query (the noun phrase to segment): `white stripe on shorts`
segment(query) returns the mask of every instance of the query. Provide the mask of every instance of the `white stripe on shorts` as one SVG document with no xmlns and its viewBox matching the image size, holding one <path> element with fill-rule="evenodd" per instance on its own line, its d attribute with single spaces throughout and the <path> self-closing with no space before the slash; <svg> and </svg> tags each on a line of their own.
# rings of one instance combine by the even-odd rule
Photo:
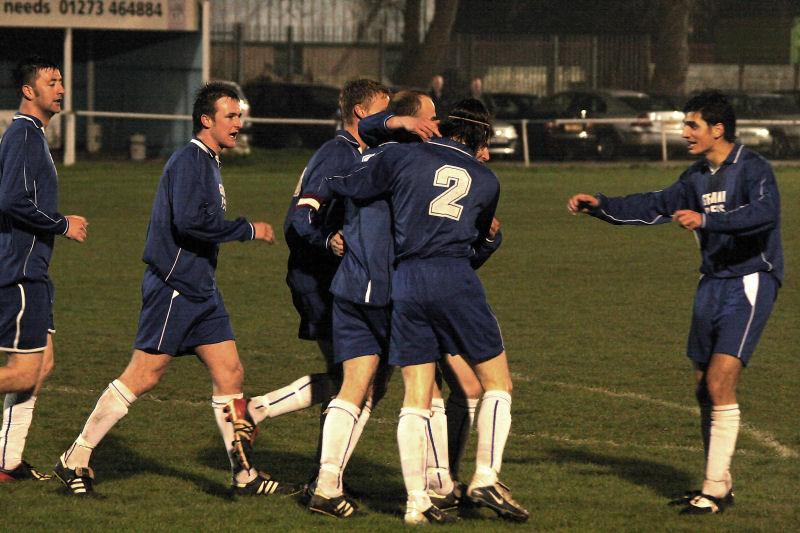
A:
<svg viewBox="0 0 800 533">
<path fill-rule="evenodd" d="M 177 290 L 173 290 L 173 292 L 167 314 L 165 318 L 164 324 L 162 329 L 162 333 L 159 342 L 158 349 L 160 350 L 169 317 L 174 299 L 181 294 Z"/>
<path fill-rule="evenodd" d="M 21 333 L 21 328 L 20 326 L 22 317 L 23 317 L 26 305 L 25 291 L 22 285 L 18 284 L 20 290 L 21 300 L 21 307 L 16 319 L 16 331 L 13 346 L 14 349 L 18 349 L 20 335 Z"/>
<path fill-rule="evenodd" d="M 744 333 L 742 339 L 737 356 L 737 358 L 741 358 L 742 351 L 743 351 L 754 316 L 756 308 L 756 303 L 759 285 L 759 271 L 742 277 L 744 292 L 751 306 L 751 313 Z"/>
</svg>

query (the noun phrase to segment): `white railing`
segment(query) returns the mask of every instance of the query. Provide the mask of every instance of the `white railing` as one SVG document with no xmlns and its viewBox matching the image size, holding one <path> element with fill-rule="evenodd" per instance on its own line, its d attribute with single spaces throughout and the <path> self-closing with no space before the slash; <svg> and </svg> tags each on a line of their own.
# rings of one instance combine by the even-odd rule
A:
<svg viewBox="0 0 800 533">
<path fill-rule="evenodd" d="M 665 122 L 674 123 L 676 118 L 640 117 L 613 118 L 521 119 L 521 131 L 524 166 L 530 166 L 528 126 L 532 124 L 543 124 L 550 123 L 555 125 L 574 124 L 625 124 L 634 125 L 638 123 L 660 123 L 661 157 L 662 161 L 668 161 L 668 130 L 663 126 Z M 190 115 L 144 113 L 77 110 L 72 113 L 77 116 L 111 118 L 140 119 L 151 120 L 192 120 Z M 336 127 L 341 123 L 333 119 L 272 118 L 262 117 L 246 117 L 243 124 L 267 124 L 330 125 Z M 739 119 L 736 126 L 800 126 L 800 120 L 781 120 Z M 67 135 L 65 140 L 67 144 L 76 142 L 74 136 Z M 64 164 L 71 164 L 75 161 L 68 162 L 65 158 Z M 71 113 L 64 111 L 65 115 Z M 70 150 L 65 150 L 66 155 Z"/>
<path fill-rule="evenodd" d="M 667 141 L 668 131 L 664 126 L 664 122 L 674 123 L 676 118 L 664 118 L 635 117 L 631 118 L 611 118 L 555 119 L 521 119 L 521 129 L 523 156 L 525 166 L 530 166 L 528 131 L 528 124 L 552 124 L 556 125 L 573 124 L 629 124 L 633 125 L 644 122 L 660 124 L 661 148 L 662 161 L 668 161 L 668 145 Z M 800 126 L 800 120 L 754 119 L 739 119 L 736 126 Z"/>
</svg>

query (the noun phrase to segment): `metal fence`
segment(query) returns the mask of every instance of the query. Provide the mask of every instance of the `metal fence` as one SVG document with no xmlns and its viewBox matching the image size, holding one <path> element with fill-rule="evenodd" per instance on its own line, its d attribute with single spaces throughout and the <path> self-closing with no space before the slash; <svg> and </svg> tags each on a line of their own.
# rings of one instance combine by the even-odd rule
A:
<svg viewBox="0 0 800 533">
<path fill-rule="evenodd" d="M 485 90 L 527 92 L 543 96 L 569 88 L 584 87 L 588 88 L 609 87 L 641 90 L 648 86 L 650 71 L 650 43 L 647 35 L 514 35 L 490 37 L 456 33 L 444 50 L 443 71 L 453 87 L 464 84 L 473 76 L 483 76 Z M 301 40 L 293 29 L 286 28 L 281 40 L 260 41 L 249 38 L 244 24 L 232 24 L 230 31 L 216 31 L 212 43 L 212 77 L 235 80 L 241 84 L 256 78 L 277 80 L 306 81 L 338 85 L 356 76 L 366 76 L 388 82 L 400 58 L 402 44 L 387 38 L 383 30 L 378 31 L 376 41 L 350 43 L 310 42 Z"/>
</svg>

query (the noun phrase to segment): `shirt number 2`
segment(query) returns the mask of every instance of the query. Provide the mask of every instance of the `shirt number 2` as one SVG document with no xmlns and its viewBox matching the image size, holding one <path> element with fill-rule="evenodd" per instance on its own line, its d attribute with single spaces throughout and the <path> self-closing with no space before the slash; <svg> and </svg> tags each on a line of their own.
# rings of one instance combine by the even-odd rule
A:
<svg viewBox="0 0 800 533">
<path fill-rule="evenodd" d="M 465 169 L 453 166 L 445 165 L 437 170 L 433 182 L 434 186 L 447 188 L 448 189 L 431 201 L 429 207 L 429 215 L 447 218 L 458 221 L 462 215 L 463 206 L 457 203 L 457 202 L 468 195 L 471 185 L 471 177 Z"/>
</svg>

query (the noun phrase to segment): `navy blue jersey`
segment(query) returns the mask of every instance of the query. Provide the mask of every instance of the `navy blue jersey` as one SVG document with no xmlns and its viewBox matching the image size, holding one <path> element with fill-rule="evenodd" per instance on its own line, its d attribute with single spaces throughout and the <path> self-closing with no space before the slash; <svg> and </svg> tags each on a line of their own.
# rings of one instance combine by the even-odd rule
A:
<svg viewBox="0 0 800 533">
<path fill-rule="evenodd" d="M 220 243 L 235 240 L 243 241 L 255 239 L 255 228 L 243 217 L 232 220 L 225 220 L 227 201 L 221 178 L 219 161 L 215 152 L 195 138 L 184 147 L 173 154 L 167 163 L 162 174 L 152 210 L 143 257 L 143 261 L 166 283 L 185 296 L 200 298 L 210 298 L 216 291 L 215 274 Z"/>
<path fill-rule="evenodd" d="M 324 177 L 334 174 L 338 169 L 348 168 L 356 162 L 360 156 L 359 143 L 349 132 L 340 129 L 333 140 L 328 141 L 313 155 L 300 178 L 288 210 L 284 225 L 284 233 L 287 244 L 290 250 L 287 280 L 292 290 L 304 293 L 319 291 L 327 291 L 331 280 L 340 260 L 329 251 L 329 239 L 342 228 L 344 213 L 344 205 L 338 198 L 322 199 L 319 194 L 320 185 Z"/>
<path fill-rule="evenodd" d="M 700 246 L 702 257 L 701 272 L 712 277 L 726 278 L 743 276 L 756 272 L 768 272 L 782 282 L 784 268 L 780 229 L 780 197 L 772 167 L 763 157 L 740 144 L 736 144 L 718 171 L 712 174 L 707 160 L 703 159 L 690 166 L 674 184 L 660 191 L 609 198 L 598 194 L 599 206 L 590 214 L 613 224 L 649 225 L 670 222 L 674 211 L 686 209 L 702 213 L 702 227 L 695 230 Z"/>
<path fill-rule="evenodd" d="M 441 138 L 426 143 L 401 144 L 380 154 L 363 158 L 360 167 L 348 175 L 331 177 L 326 183 L 333 192 L 358 199 L 368 199 L 389 191 L 394 219 L 395 254 L 398 262 L 413 258 L 452 257 L 470 259 L 475 253 L 474 244 L 486 239 L 499 198 L 499 182 L 494 173 L 474 158 L 474 153 L 461 143 Z"/>
<path fill-rule="evenodd" d="M 372 306 L 384 306 L 390 304 L 391 290 L 390 280 L 394 261 L 394 248 L 392 234 L 392 215 L 387 195 L 375 199 L 358 201 L 346 198 L 343 234 L 347 249 L 331 284 L 331 292 L 338 297 L 354 303 Z M 398 144 L 396 143 L 385 143 L 364 152 L 362 159 L 369 159 Z"/>
<path fill-rule="evenodd" d="M 68 229 L 68 220 L 57 211 L 58 199 L 58 180 L 55 166 L 48 147 L 42 122 L 34 117 L 18 113 L 0 141 L 0 286 L 6 286 L 24 280 L 44 281 L 48 279 L 48 268 L 56 234 L 65 234 Z"/>
</svg>

